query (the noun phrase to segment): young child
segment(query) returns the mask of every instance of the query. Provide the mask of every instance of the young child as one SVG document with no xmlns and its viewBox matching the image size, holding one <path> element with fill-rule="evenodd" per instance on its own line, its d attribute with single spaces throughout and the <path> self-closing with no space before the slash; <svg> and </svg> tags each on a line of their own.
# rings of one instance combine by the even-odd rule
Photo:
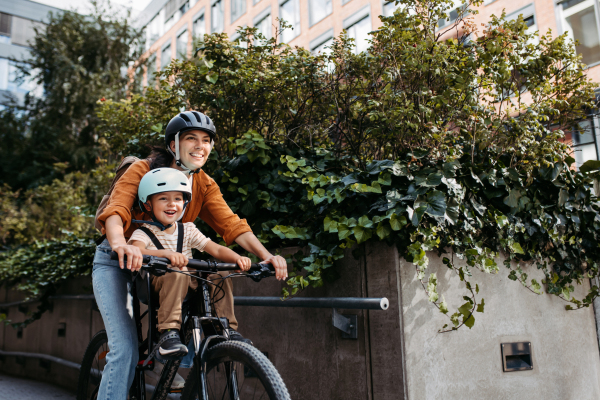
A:
<svg viewBox="0 0 600 400">
<path fill-rule="evenodd" d="M 128 243 L 139 247 L 143 254 L 169 258 L 172 267 L 187 271 L 188 259 L 192 257 L 192 248 L 204 251 L 222 262 L 236 263 L 245 272 L 251 267 L 251 259 L 239 255 L 226 247 L 216 244 L 200 232 L 193 223 L 182 224 L 177 222 L 183 214 L 187 205 L 191 199 L 191 183 L 183 172 L 170 168 L 160 168 L 148 172 L 140 181 L 138 192 L 140 207 L 151 216 L 153 222 L 148 221 L 132 234 Z M 180 273 L 169 272 L 161 276 L 152 276 L 151 281 L 153 289 L 158 292 L 160 305 L 158 312 L 158 329 L 161 334 L 160 340 L 165 339 L 158 350 L 162 358 L 176 358 L 187 354 L 187 347 L 181 342 L 179 331 L 182 321 L 182 303 L 187 294 L 188 287 L 197 288 L 197 280 Z M 177 253 L 178 235 L 183 231 L 182 249 L 181 253 Z M 164 248 L 158 250 L 151 237 L 152 233 Z M 150 237 L 146 232 L 151 231 Z"/>
</svg>

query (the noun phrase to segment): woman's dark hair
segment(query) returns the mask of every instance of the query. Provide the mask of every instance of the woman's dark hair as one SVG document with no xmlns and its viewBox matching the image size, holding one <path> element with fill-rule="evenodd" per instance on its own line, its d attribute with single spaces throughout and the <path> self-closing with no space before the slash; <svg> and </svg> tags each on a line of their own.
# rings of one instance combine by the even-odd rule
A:
<svg viewBox="0 0 600 400">
<path fill-rule="evenodd" d="M 173 155 L 167 151 L 164 147 L 158 146 L 152 146 L 150 155 L 147 157 L 150 161 L 150 168 L 151 170 L 164 167 L 171 167 L 174 159 Z"/>
</svg>

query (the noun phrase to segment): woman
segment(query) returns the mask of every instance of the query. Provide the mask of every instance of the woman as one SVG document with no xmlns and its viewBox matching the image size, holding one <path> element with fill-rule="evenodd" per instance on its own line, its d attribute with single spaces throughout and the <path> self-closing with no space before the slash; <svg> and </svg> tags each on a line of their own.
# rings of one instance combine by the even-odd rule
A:
<svg viewBox="0 0 600 400">
<path fill-rule="evenodd" d="M 248 224 L 233 213 L 224 200 L 216 182 L 201 170 L 213 148 L 216 129 L 209 117 L 196 111 L 189 111 L 178 114 L 167 124 L 165 138 L 166 149 L 155 149 L 148 160 L 142 160 L 132 164 L 115 185 L 107 206 L 98 218 L 107 239 L 96 248 L 92 276 L 95 297 L 104 322 L 108 337 L 109 352 L 98 395 L 99 400 L 125 400 L 134 377 L 135 369 L 138 360 L 137 333 L 132 314 L 132 299 L 128 289 L 131 282 L 131 271 L 140 270 L 142 263 L 142 255 L 139 247 L 128 245 L 127 240 L 138 226 L 131 221 L 144 218 L 144 213 L 133 208 L 141 178 L 151 169 L 162 167 L 176 168 L 188 174 L 192 189 L 192 198 L 182 218 L 182 222 L 193 222 L 198 216 L 211 226 L 229 245 L 235 242 L 265 262 L 271 263 L 275 268 L 277 280 L 287 279 L 287 266 L 284 257 L 271 255 L 252 232 Z M 233 310 L 232 280 L 226 279 L 223 286 L 225 293 L 223 299 L 215 304 L 216 313 L 222 317 L 227 317 L 231 328 L 230 337 L 235 340 L 246 340 L 237 331 L 237 322 Z M 110 251 L 118 253 L 118 261 L 110 260 Z"/>
</svg>

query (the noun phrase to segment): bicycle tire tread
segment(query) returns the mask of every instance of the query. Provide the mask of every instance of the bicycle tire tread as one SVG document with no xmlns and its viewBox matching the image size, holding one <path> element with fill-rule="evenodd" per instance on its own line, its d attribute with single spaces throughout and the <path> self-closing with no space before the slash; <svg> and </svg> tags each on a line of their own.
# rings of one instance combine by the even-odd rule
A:
<svg viewBox="0 0 600 400">
<path fill-rule="evenodd" d="M 256 373 L 264 377 L 268 383 L 268 385 L 273 393 L 271 400 L 291 400 L 289 393 L 280 375 L 269 359 L 259 350 L 255 347 L 242 342 L 229 340 L 212 346 L 208 351 L 207 360 L 210 360 L 212 356 L 220 352 L 238 352 L 243 354 L 253 363 L 252 367 Z M 198 389 L 197 373 L 196 368 L 198 368 L 196 362 L 190 371 L 182 393 L 181 400 L 190 400 L 194 399 Z"/>
</svg>

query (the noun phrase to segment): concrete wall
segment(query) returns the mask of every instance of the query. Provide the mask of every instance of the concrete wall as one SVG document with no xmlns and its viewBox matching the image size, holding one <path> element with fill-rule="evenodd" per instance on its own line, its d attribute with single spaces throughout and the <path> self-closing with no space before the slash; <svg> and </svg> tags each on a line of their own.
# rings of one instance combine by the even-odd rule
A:
<svg viewBox="0 0 600 400">
<path fill-rule="evenodd" d="M 499 275 L 490 275 L 473 270 L 473 280 L 479 282 L 480 296 L 485 298 L 485 313 L 476 313 L 475 326 L 470 330 L 464 326 L 457 332 L 439 334 L 435 332 L 449 321 L 431 306 L 419 284 L 415 280 L 415 268 L 401 259 L 400 264 L 405 330 L 406 361 L 408 380 L 408 398 L 413 399 L 504 399 L 584 400 L 600 398 L 600 358 L 593 310 L 565 311 L 566 303 L 555 296 L 534 294 L 508 278 L 508 271 L 498 259 L 500 270 Z M 500 343 L 522 341 L 532 342 L 533 371 L 503 372 Z M 451 306 L 457 307 L 464 303 L 461 298 L 466 289 L 453 272 L 443 265 L 439 257 L 431 254 L 429 272 L 437 272 L 440 291 Z M 534 266 L 526 268 L 526 273 L 540 281 L 543 277 Z M 587 287 L 587 281 L 584 286 L 577 288 L 576 295 L 581 298 Z"/>
<path fill-rule="evenodd" d="M 367 399 L 371 400 L 404 399 L 600 399 L 600 358 L 592 309 L 565 312 L 563 300 L 547 295 L 537 296 L 507 278 L 507 272 L 502 265 L 500 275 L 490 276 L 474 271 L 486 304 L 485 313 L 478 315 L 474 329 L 463 328 L 456 332 L 441 334 L 436 332 L 447 321 L 428 301 L 419 283 L 414 280 L 414 266 L 398 258 L 396 250 L 381 244 L 368 245 L 363 255 L 356 261 L 349 253 L 339 267 L 340 279 L 326 287 L 306 290 L 301 296 L 333 296 L 388 297 L 391 307 L 386 311 L 337 310 L 343 314 L 358 314 L 358 340 L 342 339 L 340 331 L 331 325 L 332 312 L 328 309 L 236 307 L 240 332 L 253 340 L 256 346 L 268 355 L 281 374 L 295 400 Z M 12 327 L 0 327 L 0 342 L 2 350 L 46 353 L 79 363 L 91 335 L 102 328 L 102 320 L 90 301 L 57 301 L 53 311 L 25 329 L 20 340 Z M 53 381 L 71 388 L 76 385 L 77 372 L 55 365 L 42 365 L 36 360 L 18 360 L 5 356 L 0 362 L 1 371 Z M 530 371 L 503 373 L 499 343 L 514 341 L 532 341 L 534 369 Z M 460 306 L 464 288 L 435 255 L 431 255 L 430 272 L 437 272 L 440 290 L 451 306 Z M 240 277 L 235 283 L 235 296 L 279 296 L 282 284 L 271 278 L 258 283 Z M 90 293 L 90 279 L 81 279 L 70 283 L 62 292 L 71 294 Z M 16 301 L 17 294 L 0 292 L 0 302 Z M 25 317 L 14 307 L 9 310 L 9 318 L 18 321 Z M 59 322 L 67 322 L 66 338 L 57 336 Z"/>
</svg>

